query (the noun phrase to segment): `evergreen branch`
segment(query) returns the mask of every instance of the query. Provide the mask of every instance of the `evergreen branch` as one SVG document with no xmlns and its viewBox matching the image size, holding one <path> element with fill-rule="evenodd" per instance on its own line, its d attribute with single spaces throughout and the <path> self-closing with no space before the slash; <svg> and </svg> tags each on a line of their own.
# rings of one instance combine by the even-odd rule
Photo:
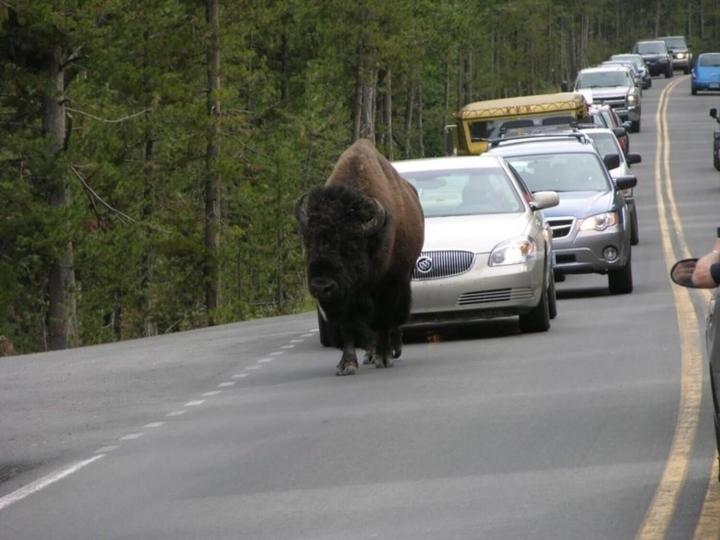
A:
<svg viewBox="0 0 720 540">
<path fill-rule="evenodd" d="M 129 222 L 137 224 L 138 222 L 134 219 L 117 209 L 112 206 L 99 196 L 90 186 L 82 175 L 73 164 L 70 168 L 80 181 L 86 190 L 91 193 L 93 197 L 105 206 L 106 208 L 124 218 Z"/>
<path fill-rule="evenodd" d="M 120 123 L 124 121 L 128 120 L 146 113 L 152 111 L 152 108 L 147 108 L 135 113 L 122 117 L 118 119 L 105 119 L 84 111 L 66 106 L 66 110 L 77 113 L 102 122 L 109 123 Z"/>
</svg>

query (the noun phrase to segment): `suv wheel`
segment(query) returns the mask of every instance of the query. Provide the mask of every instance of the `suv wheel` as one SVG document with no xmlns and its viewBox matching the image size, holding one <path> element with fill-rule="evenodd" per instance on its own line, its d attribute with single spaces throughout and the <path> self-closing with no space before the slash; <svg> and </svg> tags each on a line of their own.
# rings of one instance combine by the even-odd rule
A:
<svg viewBox="0 0 720 540">
<path fill-rule="evenodd" d="M 612 270 L 608 272 L 609 290 L 611 294 L 627 294 L 632 292 L 633 288 L 632 273 L 631 256 L 629 256 L 626 266 L 618 270 Z"/>
<path fill-rule="evenodd" d="M 548 304 L 549 318 L 554 320 L 557 316 L 557 299 L 554 278 L 553 280 L 551 275 L 550 283 L 548 287 Z"/>
<path fill-rule="evenodd" d="M 690 74 L 691 70 L 692 69 L 688 66 L 686 66 L 683 71 L 684 71 L 684 74 Z"/>
<path fill-rule="evenodd" d="M 691 95 L 697 95 L 697 89 L 693 86 L 691 84 Z"/>
<path fill-rule="evenodd" d="M 665 78 L 672 78 L 674 75 L 674 71 L 672 65 L 670 65 L 665 74 Z"/>
<path fill-rule="evenodd" d="M 635 121 L 631 121 L 631 131 L 634 133 L 639 133 L 641 129 L 641 122 L 642 121 L 639 120 Z"/>
<path fill-rule="evenodd" d="M 630 239 L 633 246 L 639 244 L 639 232 L 637 211 L 635 208 L 631 213 L 630 220 L 631 218 L 631 235 Z"/>
<path fill-rule="evenodd" d="M 719 171 L 720 171 L 720 159 L 719 159 L 717 154 L 717 150 L 714 150 L 713 155 L 713 164 L 715 169 Z"/>
<path fill-rule="evenodd" d="M 549 297 L 548 292 L 548 287 L 543 287 L 541 297 L 538 305 L 529 312 L 519 316 L 519 326 L 521 331 L 526 333 L 547 331 L 550 327 Z"/>
</svg>

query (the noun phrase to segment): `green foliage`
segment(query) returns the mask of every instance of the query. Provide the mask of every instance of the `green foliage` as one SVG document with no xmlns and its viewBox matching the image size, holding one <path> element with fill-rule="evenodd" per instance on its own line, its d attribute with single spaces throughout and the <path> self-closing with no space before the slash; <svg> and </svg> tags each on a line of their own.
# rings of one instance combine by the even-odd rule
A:
<svg viewBox="0 0 720 540">
<path fill-rule="evenodd" d="M 0 9 L 0 141 L 0 331 L 23 353 L 47 348 L 48 272 L 52 260 L 67 242 L 72 242 L 81 343 L 90 344 L 199 327 L 208 323 L 203 270 L 211 254 L 205 243 L 205 193 L 207 134 L 214 119 L 207 111 L 207 50 L 209 45 L 204 3 L 193 0 L 35 0 Z M 557 90 L 561 79 L 571 79 L 576 71 L 653 34 L 686 34 L 697 50 L 718 47 L 720 15 L 714 2 L 537 0 L 466 2 L 455 0 L 343 1 L 282 0 L 275 2 L 220 2 L 221 111 L 218 159 L 212 165 L 222 178 L 220 266 L 221 304 L 212 318 L 220 322 L 291 312 L 311 307 L 305 290 L 303 257 L 292 213 L 294 200 L 304 191 L 325 181 L 338 155 L 352 142 L 360 82 L 375 86 L 375 132 L 382 149 L 394 148 L 395 157 L 443 154 L 443 126 L 451 121 L 451 113 L 468 101 Z M 73 58 L 66 71 L 67 116 L 72 126 L 66 149 L 58 155 L 47 153 L 51 142 L 43 133 L 43 105 L 47 60 L 54 44 Z M 72 197 L 68 206 L 52 209 L 48 203 L 48 183 L 67 179 Z"/>
</svg>

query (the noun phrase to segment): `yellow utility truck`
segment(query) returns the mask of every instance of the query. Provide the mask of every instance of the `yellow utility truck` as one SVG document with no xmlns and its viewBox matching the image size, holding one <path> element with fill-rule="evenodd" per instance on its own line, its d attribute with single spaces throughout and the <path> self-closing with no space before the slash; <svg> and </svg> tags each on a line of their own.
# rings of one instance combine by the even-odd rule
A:
<svg viewBox="0 0 720 540">
<path fill-rule="evenodd" d="M 468 104 L 455 114 L 456 126 L 446 126 L 446 141 L 448 154 L 477 155 L 486 151 L 489 146 L 489 140 L 505 136 L 520 135 L 542 130 L 547 131 L 550 126 L 570 126 L 577 123 L 590 122 L 588 112 L 589 105 L 583 94 L 570 92 L 536 95 L 481 101 Z"/>
</svg>

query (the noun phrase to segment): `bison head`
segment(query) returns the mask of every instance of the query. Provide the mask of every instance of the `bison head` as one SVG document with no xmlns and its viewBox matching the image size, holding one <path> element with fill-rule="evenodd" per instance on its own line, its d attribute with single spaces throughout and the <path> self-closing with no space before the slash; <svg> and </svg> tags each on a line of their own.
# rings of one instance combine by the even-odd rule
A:
<svg viewBox="0 0 720 540">
<path fill-rule="evenodd" d="M 362 293 L 372 274 L 372 258 L 377 252 L 381 243 L 380 237 L 386 221 L 385 211 L 378 201 L 367 197 L 355 189 L 339 186 L 316 188 L 298 199 L 295 206 L 295 215 L 300 225 L 306 252 L 309 292 L 328 310 L 333 311 L 344 305 L 346 299 Z"/>
</svg>

